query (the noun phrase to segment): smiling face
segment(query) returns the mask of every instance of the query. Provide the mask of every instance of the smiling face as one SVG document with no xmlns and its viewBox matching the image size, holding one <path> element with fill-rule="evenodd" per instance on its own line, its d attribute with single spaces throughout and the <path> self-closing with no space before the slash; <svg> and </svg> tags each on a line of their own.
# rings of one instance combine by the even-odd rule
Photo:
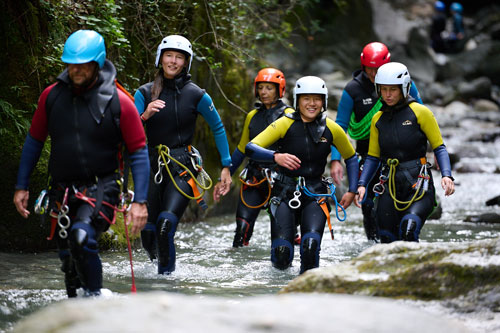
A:
<svg viewBox="0 0 500 333">
<path fill-rule="evenodd" d="M 186 64 L 186 58 L 185 54 L 177 51 L 171 50 L 167 50 L 162 53 L 161 64 L 163 69 L 164 75 L 167 79 L 172 79 L 180 73 Z"/>
<path fill-rule="evenodd" d="M 323 100 L 324 96 L 320 94 L 302 94 L 304 95 L 299 95 L 298 99 L 299 111 L 303 122 L 309 122 L 314 121 L 319 114 L 320 114 L 323 107 Z"/>
<path fill-rule="evenodd" d="M 73 83 L 74 87 L 85 87 L 93 83 L 96 79 L 96 71 L 98 64 L 92 60 L 91 62 L 80 64 L 68 64 L 67 68 L 69 77 Z"/>
<path fill-rule="evenodd" d="M 277 91 L 276 84 L 267 82 L 259 82 L 257 85 L 257 92 L 260 100 L 264 105 L 267 110 L 275 105 L 276 105 L 277 99 Z"/>
<path fill-rule="evenodd" d="M 395 105 L 401 100 L 402 96 L 402 92 L 400 86 L 401 85 L 380 85 L 380 94 L 383 100 L 387 105 L 391 106 Z"/>
</svg>

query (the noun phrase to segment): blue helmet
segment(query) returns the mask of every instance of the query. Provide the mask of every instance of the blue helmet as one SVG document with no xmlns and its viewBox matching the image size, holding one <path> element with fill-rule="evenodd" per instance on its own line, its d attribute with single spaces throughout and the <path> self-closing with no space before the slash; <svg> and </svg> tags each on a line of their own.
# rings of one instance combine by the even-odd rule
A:
<svg viewBox="0 0 500 333">
<path fill-rule="evenodd" d="M 455 2 L 451 4 L 450 8 L 451 10 L 461 14 L 463 11 L 463 7 L 460 3 L 456 2 Z"/>
<path fill-rule="evenodd" d="M 78 30 L 69 36 L 65 43 L 61 59 L 64 63 L 73 64 L 81 64 L 93 61 L 98 62 L 99 68 L 103 67 L 106 57 L 105 43 L 103 37 L 95 31 L 91 30 Z"/>
<path fill-rule="evenodd" d="M 437 11 L 442 12 L 446 11 L 445 10 L 445 4 L 441 1 L 436 1 L 434 5 L 434 7 Z"/>
</svg>

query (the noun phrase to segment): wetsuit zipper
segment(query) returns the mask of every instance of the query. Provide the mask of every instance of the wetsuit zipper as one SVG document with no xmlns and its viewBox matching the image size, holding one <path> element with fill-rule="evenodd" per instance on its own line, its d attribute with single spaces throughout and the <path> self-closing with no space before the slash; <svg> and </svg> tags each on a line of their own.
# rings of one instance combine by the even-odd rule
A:
<svg viewBox="0 0 500 333">
<path fill-rule="evenodd" d="M 177 93 L 174 89 L 174 108 L 176 120 L 176 126 L 179 146 L 182 146 L 183 143 L 181 139 L 180 130 L 179 118 L 177 104 Z"/>
<path fill-rule="evenodd" d="M 79 123 L 78 118 L 78 112 L 77 101 L 78 103 L 77 97 L 73 97 L 73 105 L 74 121 L 77 151 L 80 162 L 84 170 L 87 177 L 91 177 L 88 169 L 87 166 L 86 158 L 85 158 L 82 144 L 81 140 Z"/>
</svg>

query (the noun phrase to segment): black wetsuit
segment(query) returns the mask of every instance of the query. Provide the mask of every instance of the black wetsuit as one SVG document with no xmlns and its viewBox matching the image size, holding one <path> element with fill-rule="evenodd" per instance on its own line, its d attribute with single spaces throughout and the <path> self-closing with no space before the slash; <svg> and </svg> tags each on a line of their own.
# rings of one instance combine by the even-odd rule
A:
<svg viewBox="0 0 500 333">
<path fill-rule="evenodd" d="M 336 121 L 344 130 L 348 131 L 349 135 L 356 140 L 356 151 L 360 158 L 360 167 L 362 171 L 368 151 L 369 139 L 369 130 L 359 137 L 355 135 L 353 123 L 361 123 L 364 117 L 372 117 L 381 107 L 374 85 L 363 70 L 358 70 L 353 73 L 353 79 L 347 83 L 340 100 L 338 110 Z M 378 236 L 373 210 L 374 204 L 373 205 L 374 194 L 370 191 L 367 196 L 362 205 L 363 223 L 366 235 L 369 240 L 376 240 Z M 412 82 L 409 93 L 417 102 L 422 103 L 418 90 L 415 84 Z M 332 149 L 332 160 L 339 160 L 340 157 L 335 149 Z M 366 188 L 372 188 L 377 181 L 375 178 Z M 366 127 L 369 129 L 369 118 Z"/>
<path fill-rule="evenodd" d="M 261 162 L 250 160 L 246 167 L 246 174 L 245 181 L 249 183 L 261 183 L 258 185 L 250 185 L 242 184 L 241 190 L 236 213 L 236 226 L 233 247 L 247 246 L 253 233 L 255 222 L 259 214 L 260 210 L 267 207 L 266 202 L 269 196 L 269 185 L 263 173 L 265 169 L 274 170 L 276 167 L 275 163 Z M 287 112 L 290 113 L 295 111 L 280 100 L 275 106 L 267 110 L 264 105 L 260 103 L 256 103 L 256 108 L 248 113 L 246 117 L 241 138 L 239 143 L 232 155 L 232 160 L 231 175 L 240 166 L 245 157 L 244 153 L 246 144 L 264 130 L 268 126 Z M 276 148 L 274 143 L 271 149 Z"/>
<path fill-rule="evenodd" d="M 170 149 L 170 155 L 188 168 L 194 176 L 198 175 L 191 161 L 193 149 L 191 145 L 196 127 L 197 116 L 201 114 L 211 127 L 221 158 L 222 166 L 230 166 L 231 162 L 225 129 L 209 95 L 190 80 L 190 75 L 184 71 L 173 79 L 163 79 L 163 87 L 158 99 L 165 101 L 165 107 L 145 121 L 151 165 L 150 183 L 148 197 L 149 204 L 148 213 L 148 222 L 141 234 L 142 243 L 152 260 L 158 256 L 158 274 L 167 274 L 175 270 L 176 253 L 175 252 L 174 237 L 178 223 L 189 203 L 190 199 L 180 192 L 175 185 L 188 195 L 193 196 L 193 189 L 188 182 L 191 176 L 175 163 L 171 161 L 168 165 L 174 179 L 173 183 L 165 166 L 162 168 L 161 175 L 162 181 L 157 184 L 155 180 L 159 181 L 158 164 L 158 145 L 164 145 Z M 151 92 L 153 81 L 140 87 L 135 95 L 135 103 L 140 115 L 144 112 L 151 100 Z"/>
<path fill-rule="evenodd" d="M 102 286 L 102 267 L 98 252 L 98 240 L 100 235 L 109 228 L 115 213 L 114 207 L 119 203 L 120 187 L 117 182 L 119 161 L 117 157 L 121 141 L 125 142 L 128 151 L 135 185 L 135 201 L 144 202 L 146 198 L 149 174 L 145 136 L 142 125 L 132 101 L 122 92 L 117 90 L 115 82 L 116 71 L 111 62 L 106 61 L 95 84 L 86 89 L 77 89 L 72 86 L 67 70 L 58 76 L 58 82 L 45 89 L 41 96 L 24 146 L 16 188 L 27 189 L 27 181 L 43 147 L 43 143 L 49 134 L 51 138 L 51 152 L 49 162 L 49 172 L 52 180 L 49 193 L 53 220 L 58 216 L 62 223 L 54 230 L 65 279 L 68 296 L 75 297 L 77 288 L 82 287 L 91 295 L 98 295 Z"/>
<path fill-rule="evenodd" d="M 451 171 L 449 157 L 444 145 L 438 125 L 431 111 L 426 107 L 409 99 L 392 107 L 384 104 L 381 110 L 372 118 L 369 150 L 365 169 L 360 178 L 360 185 L 365 186 L 374 175 L 380 158 L 383 165 L 382 175 L 389 176 L 390 164 L 395 163 L 394 171 L 392 175 L 395 186 L 391 194 L 398 200 L 406 203 L 398 203 L 395 207 L 395 200 L 391 197 L 389 179 L 384 183 L 385 189 L 376 202 L 376 219 L 379 230 L 381 241 L 386 243 L 398 240 L 418 241 L 420 232 L 427 218 L 432 212 L 435 206 L 435 190 L 430 167 L 427 171 L 427 191 L 423 191 L 425 180 L 421 177 L 422 187 L 418 186 L 420 176 L 425 169 L 421 168 L 426 163 L 427 141 L 429 141 L 441 168 L 442 175 L 451 177 Z M 419 198 L 423 192 L 423 197 L 417 200 L 412 201 L 412 197 Z M 367 193 L 373 189 L 366 188 Z M 419 192 L 415 195 L 417 188 Z"/>
<path fill-rule="evenodd" d="M 299 176 L 304 178 L 305 185 L 312 193 L 323 194 L 328 193 L 328 189 L 322 178 L 328 156 L 331 150 L 331 145 L 335 145 L 345 159 L 348 166 L 348 173 L 350 184 L 350 191 L 356 192 L 356 181 L 358 174 L 358 164 L 355 152 L 342 128 L 331 120 L 323 112 L 312 122 L 303 123 L 299 112 L 293 112 L 277 120 L 251 141 L 246 147 L 246 155 L 255 160 L 273 161 L 275 150 L 264 149 L 277 142 L 277 152 L 293 154 L 301 160 L 300 168 L 296 170 L 290 170 L 279 166 L 279 174 L 275 179 L 269 211 L 272 216 L 271 223 L 271 260 L 274 266 L 280 269 L 285 269 L 291 265 L 294 251 L 293 244 L 295 233 L 295 221 L 300 218 L 301 242 L 300 246 L 301 258 L 301 273 L 309 269 L 319 266 L 319 259 L 320 247 L 326 220 L 329 210 L 326 202 L 314 197 L 308 197 L 301 188 L 300 207 L 294 209 L 289 206 L 289 202 L 294 196 L 298 184 L 297 180 Z"/>
</svg>

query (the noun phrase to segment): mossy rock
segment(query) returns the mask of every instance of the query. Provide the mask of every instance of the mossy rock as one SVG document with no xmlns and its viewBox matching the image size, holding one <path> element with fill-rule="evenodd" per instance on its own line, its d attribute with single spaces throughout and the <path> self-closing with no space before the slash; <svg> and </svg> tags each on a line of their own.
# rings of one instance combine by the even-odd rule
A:
<svg viewBox="0 0 500 333">
<path fill-rule="evenodd" d="M 467 243 L 421 243 L 397 242 L 389 244 L 378 244 L 362 252 L 357 258 L 334 266 L 310 270 L 292 281 L 279 292 L 283 293 L 304 292 L 342 293 L 410 299 L 429 300 L 440 300 L 454 298 L 465 295 L 480 288 L 484 291 L 491 290 L 500 287 L 500 266 L 491 259 L 500 256 L 500 239 L 493 239 Z"/>
</svg>

